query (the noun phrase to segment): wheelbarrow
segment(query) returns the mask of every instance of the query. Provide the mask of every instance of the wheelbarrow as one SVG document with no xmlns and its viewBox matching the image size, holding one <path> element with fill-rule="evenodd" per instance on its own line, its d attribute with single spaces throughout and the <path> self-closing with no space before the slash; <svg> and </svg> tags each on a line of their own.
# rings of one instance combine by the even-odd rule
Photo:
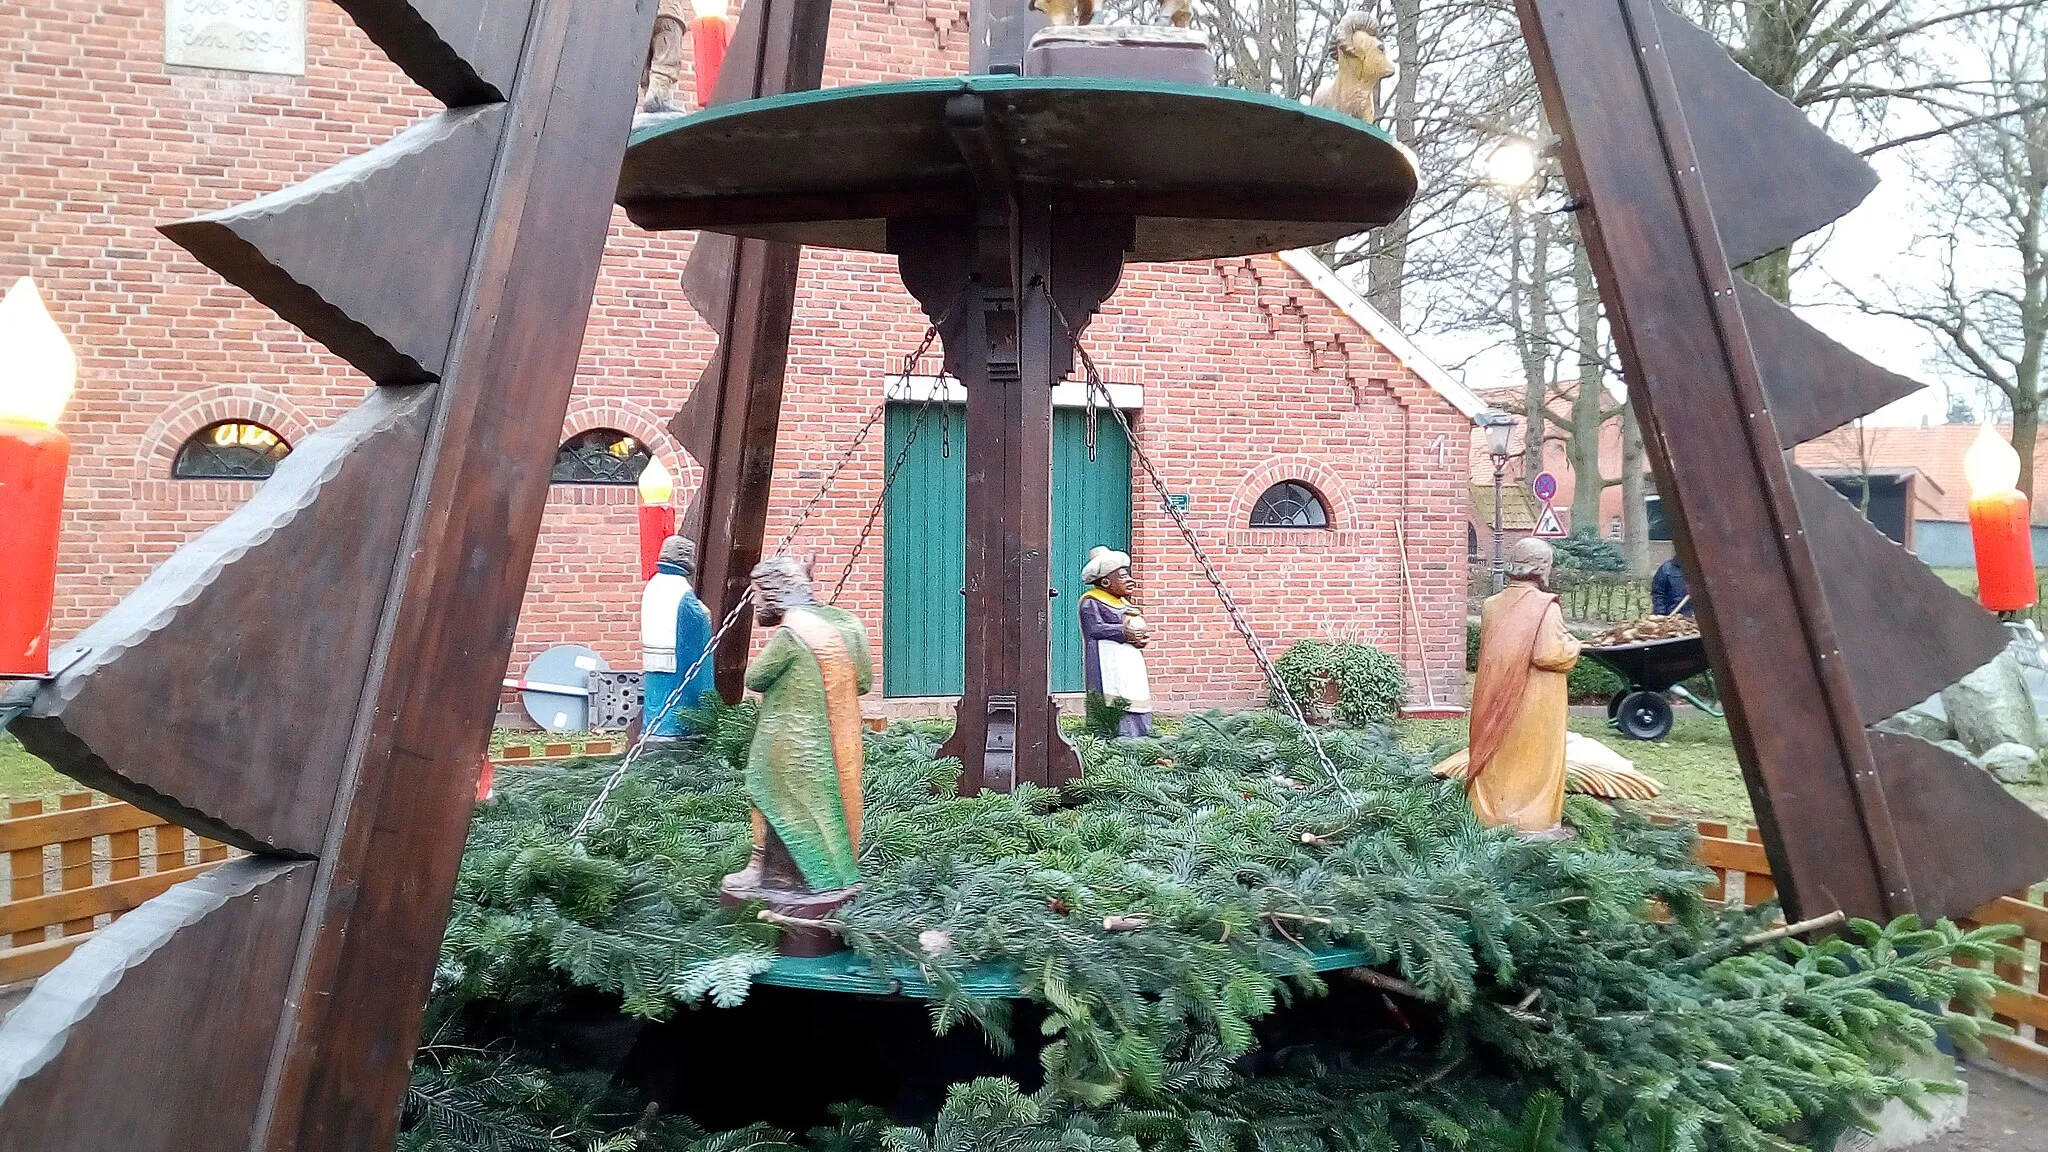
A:
<svg viewBox="0 0 2048 1152">
<path fill-rule="evenodd" d="M 1702 637 L 1694 635 L 1612 646 L 1585 648 L 1582 653 L 1615 672 L 1628 686 L 1613 695 L 1608 704 L 1609 725 L 1632 739 L 1651 741 L 1664 739 L 1672 731 L 1674 717 L 1668 694 L 1676 694 L 1700 710 L 1718 718 L 1724 714 L 1719 707 L 1702 700 L 1682 686 L 1682 682 L 1710 669 Z"/>
</svg>

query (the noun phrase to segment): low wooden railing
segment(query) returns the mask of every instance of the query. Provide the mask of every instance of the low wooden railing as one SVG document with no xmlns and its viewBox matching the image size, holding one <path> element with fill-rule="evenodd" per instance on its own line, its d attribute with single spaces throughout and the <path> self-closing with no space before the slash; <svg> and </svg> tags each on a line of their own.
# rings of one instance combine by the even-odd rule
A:
<svg viewBox="0 0 2048 1152">
<path fill-rule="evenodd" d="M 51 807 L 40 800 L 12 801 L 0 823 L 0 860 L 5 862 L 4 880 L 0 880 L 0 986 L 38 977 L 55 967 L 108 923 L 179 882 L 205 873 L 235 852 L 226 845 L 199 836 L 130 805 L 88 792 L 61 795 Z M 491 757 L 503 768 L 587 756 L 611 755 L 618 749 L 614 740 L 598 739 L 506 746 Z"/>
<path fill-rule="evenodd" d="M 1999 996 L 1992 1005 L 1993 1018 L 2014 1029 L 2014 1036 L 1987 1038 L 1988 1055 L 2000 1064 L 2037 1078 L 2048 1078 L 2048 994 L 2042 983 L 2042 958 L 2048 943 L 2048 907 L 2043 907 L 2043 887 L 1992 900 L 1959 922 L 1968 927 L 1990 924 L 2011 924 L 2021 928 L 2021 935 L 2010 941 L 2022 954 L 2020 963 L 1998 966 L 1997 974 L 2021 990 Z M 1719 823 L 1701 822 L 1697 859 L 1714 870 L 1717 879 L 1706 888 L 1710 898 L 1749 907 L 1774 897 L 1777 890 L 1757 830 L 1741 830 Z"/>
<path fill-rule="evenodd" d="M 101 927 L 179 882 L 210 870 L 232 854 L 228 846 L 200 837 L 137 808 L 86 792 L 61 796 L 53 809 L 36 800 L 14 802 L 0 825 L 0 856 L 7 864 L 6 898 L 0 901 L 0 986 L 38 976 L 53 968 Z M 1994 1059 L 2029 1075 L 2048 1077 L 2048 1000 L 2041 973 L 2043 947 L 2048 944 L 2048 913 L 2040 888 L 1992 901 L 1971 913 L 1967 924 L 2017 924 L 2022 962 L 2000 967 L 1999 974 L 2021 990 L 2000 996 L 1992 1006 L 1994 1017 L 2013 1028 L 2016 1034 L 1988 1041 Z M 1758 831 L 1702 821 L 1696 858 L 1715 873 L 1705 892 L 1712 899 L 1747 907 L 1774 898 L 1777 892 Z M 503 749 L 492 758 L 506 767 L 613 752 L 610 742 L 594 741 L 577 745 L 558 743 Z"/>
<path fill-rule="evenodd" d="M 228 857 L 231 849 L 132 806 L 85 792 L 61 796 L 50 810 L 39 800 L 14 801 L 0 824 L 0 853 L 7 865 L 7 899 L 0 902 L 0 985 L 39 976 L 57 965 L 107 923 L 180 882 L 206 872 Z"/>
</svg>

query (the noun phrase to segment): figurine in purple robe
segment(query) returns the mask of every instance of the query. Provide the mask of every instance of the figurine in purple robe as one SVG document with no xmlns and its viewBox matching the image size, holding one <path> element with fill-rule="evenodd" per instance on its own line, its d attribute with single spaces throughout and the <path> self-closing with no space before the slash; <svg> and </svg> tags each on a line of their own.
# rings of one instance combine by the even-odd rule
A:
<svg viewBox="0 0 2048 1152">
<path fill-rule="evenodd" d="M 1146 623 L 1132 599 L 1135 589 L 1129 554 L 1098 546 L 1092 550 L 1081 576 L 1090 589 L 1080 600 L 1079 616 L 1084 642 L 1086 688 L 1091 698 L 1123 709 L 1117 735 L 1128 737 L 1147 736 L 1151 731 L 1152 701 L 1142 649 L 1150 642 Z"/>
</svg>

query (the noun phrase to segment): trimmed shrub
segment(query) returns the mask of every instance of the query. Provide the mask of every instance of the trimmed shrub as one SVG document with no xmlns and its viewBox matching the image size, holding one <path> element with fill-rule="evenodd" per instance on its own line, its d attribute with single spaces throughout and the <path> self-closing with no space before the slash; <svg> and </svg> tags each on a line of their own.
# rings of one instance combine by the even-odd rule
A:
<svg viewBox="0 0 2048 1152">
<path fill-rule="evenodd" d="M 1324 683 L 1334 681 L 1338 685 L 1337 721 L 1347 726 L 1360 727 L 1393 722 L 1406 698 L 1407 684 L 1404 670 L 1397 658 L 1374 646 L 1348 641 L 1301 640 L 1290 647 L 1277 661 L 1278 672 L 1289 693 L 1306 710 L 1321 700 Z"/>
</svg>

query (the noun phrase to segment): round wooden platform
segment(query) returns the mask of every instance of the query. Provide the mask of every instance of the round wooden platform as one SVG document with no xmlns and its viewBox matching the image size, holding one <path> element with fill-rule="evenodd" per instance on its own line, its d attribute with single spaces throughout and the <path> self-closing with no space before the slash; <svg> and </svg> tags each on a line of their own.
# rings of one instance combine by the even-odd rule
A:
<svg viewBox="0 0 2048 1152">
<path fill-rule="evenodd" d="M 1413 156 L 1380 129 L 1338 114 L 1264 94 L 1218 87 L 1078 77 L 1000 76 L 944 78 L 842 87 L 741 102 L 644 126 L 633 132 L 617 197 L 635 223 L 652 230 L 699 229 L 827 247 L 887 251 L 887 219 L 971 215 L 976 187 L 960 144 L 981 136 L 948 127 L 948 103 L 961 94 L 979 95 L 999 164 L 1020 191 L 1046 194 L 1057 213 L 1135 217 L 1134 260 L 1189 260 L 1267 252 L 1322 243 L 1388 223 L 1414 198 L 1417 180 Z"/>
</svg>

